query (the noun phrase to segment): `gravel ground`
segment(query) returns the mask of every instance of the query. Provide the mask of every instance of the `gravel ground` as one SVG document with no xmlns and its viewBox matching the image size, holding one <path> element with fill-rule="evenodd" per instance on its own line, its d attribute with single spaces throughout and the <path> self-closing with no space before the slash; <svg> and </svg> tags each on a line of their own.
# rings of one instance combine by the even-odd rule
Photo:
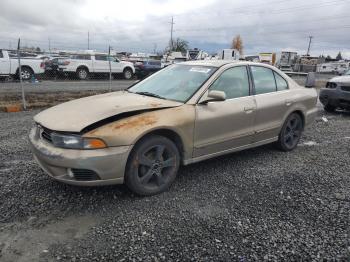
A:
<svg viewBox="0 0 350 262">
<path fill-rule="evenodd" d="M 350 114 L 342 113 L 326 115 L 328 122 L 322 121 L 323 112 L 306 131 L 296 151 L 285 153 L 275 150 L 271 145 L 228 155 L 181 168 L 177 180 L 168 192 L 156 196 L 143 198 L 135 196 L 123 185 L 93 188 L 82 188 L 65 185 L 54 181 L 44 174 L 33 160 L 28 147 L 27 134 L 32 124 L 32 118 L 38 111 L 14 113 L 0 113 L 0 261 L 189 261 L 315 260 L 350 260 Z"/>
</svg>

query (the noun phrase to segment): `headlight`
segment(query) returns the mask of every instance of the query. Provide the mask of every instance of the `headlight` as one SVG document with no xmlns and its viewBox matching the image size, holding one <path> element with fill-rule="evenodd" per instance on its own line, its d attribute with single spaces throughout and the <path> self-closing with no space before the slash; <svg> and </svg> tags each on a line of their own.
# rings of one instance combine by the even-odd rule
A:
<svg viewBox="0 0 350 262">
<path fill-rule="evenodd" d="M 55 133 L 53 133 L 55 132 L 51 133 L 51 139 L 53 144 L 57 147 L 65 148 L 70 149 L 98 149 L 105 148 L 107 147 L 106 143 L 102 140 L 97 138 L 86 138 L 76 135 L 67 135 Z"/>
</svg>

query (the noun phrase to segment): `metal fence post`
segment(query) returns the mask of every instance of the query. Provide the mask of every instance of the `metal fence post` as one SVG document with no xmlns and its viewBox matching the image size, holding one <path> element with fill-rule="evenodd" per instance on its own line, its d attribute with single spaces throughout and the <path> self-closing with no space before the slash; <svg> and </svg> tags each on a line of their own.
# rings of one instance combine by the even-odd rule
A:
<svg viewBox="0 0 350 262">
<path fill-rule="evenodd" d="M 111 46 L 109 46 L 108 56 L 109 66 L 109 92 L 113 91 L 112 90 L 112 86 L 110 85 L 112 85 L 111 81 L 112 83 L 112 77 L 111 62 Z"/>
<path fill-rule="evenodd" d="M 20 49 L 20 37 L 18 40 L 17 54 L 18 60 L 18 64 L 19 68 L 18 70 L 20 83 L 22 95 L 22 101 L 24 110 L 26 110 L 26 104 L 24 88 L 22 80 L 21 67 Z"/>
</svg>

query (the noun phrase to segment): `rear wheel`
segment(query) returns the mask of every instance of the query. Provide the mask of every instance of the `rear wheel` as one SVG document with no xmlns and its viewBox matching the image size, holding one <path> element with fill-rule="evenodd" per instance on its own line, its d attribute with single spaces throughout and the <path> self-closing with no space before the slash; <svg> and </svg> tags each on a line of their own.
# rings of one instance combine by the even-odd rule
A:
<svg viewBox="0 0 350 262">
<path fill-rule="evenodd" d="M 76 72 L 77 76 L 80 80 L 84 80 L 88 79 L 89 71 L 85 68 L 78 68 Z"/>
<path fill-rule="evenodd" d="M 300 115 L 296 113 L 292 113 L 286 120 L 280 132 L 279 137 L 277 144 L 278 148 L 284 151 L 290 151 L 294 149 L 297 145 L 301 137 L 302 132 L 303 128 L 303 123 L 302 119 Z"/>
<path fill-rule="evenodd" d="M 22 80 L 25 80 L 26 81 L 31 79 L 34 73 L 33 72 L 30 68 L 26 67 L 21 67 L 21 72 Z"/>
<path fill-rule="evenodd" d="M 125 181 L 128 187 L 134 192 L 140 195 L 152 195 L 160 193 L 168 189 L 176 177 L 179 166 L 180 160 L 179 152 L 175 144 L 170 140 L 161 136 L 151 136 L 143 139 L 135 146 L 129 158 L 125 176 Z"/>
<path fill-rule="evenodd" d="M 133 72 L 130 68 L 126 68 L 125 70 L 124 68 L 123 75 L 126 80 L 129 80 L 133 78 Z"/>
</svg>

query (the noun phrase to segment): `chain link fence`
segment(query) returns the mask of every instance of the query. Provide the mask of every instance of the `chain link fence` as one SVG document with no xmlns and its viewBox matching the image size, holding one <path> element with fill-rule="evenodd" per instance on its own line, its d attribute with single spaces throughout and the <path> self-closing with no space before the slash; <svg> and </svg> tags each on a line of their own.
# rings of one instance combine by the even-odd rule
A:
<svg viewBox="0 0 350 262">
<path fill-rule="evenodd" d="M 135 57 L 132 61 L 124 54 L 118 54 L 109 47 L 107 52 L 87 50 L 79 51 L 66 51 L 42 52 L 33 48 L 21 48 L 19 40 L 17 49 L 0 49 L 0 110 L 5 111 L 14 111 L 46 107 L 58 104 L 73 99 L 108 92 L 121 90 L 125 89 L 135 82 L 139 78 L 144 78 L 147 74 L 139 75 L 140 69 L 142 69 L 145 58 Z"/>
<path fill-rule="evenodd" d="M 69 100 L 102 93 L 126 89 L 136 81 L 143 78 L 156 71 L 161 69 L 164 65 L 161 60 L 162 56 L 155 54 L 148 54 L 134 55 L 124 52 L 117 53 L 110 46 L 105 52 L 88 50 L 78 51 L 69 51 L 57 50 L 49 52 L 42 51 L 37 48 L 31 48 L 21 47 L 19 40 L 17 49 L 0 49 L 0 111 L 15 111 L 23 109 L 32 109 L 52 106 Z M 300 84 L 304 86 L 307 72 L 316 72 L 317 64 L 296 64 L 290 67 L 291 71 L 290 76 Z M 322 87 L 334 75 L 316 73 L 317 87 Z"/>
</svg>

